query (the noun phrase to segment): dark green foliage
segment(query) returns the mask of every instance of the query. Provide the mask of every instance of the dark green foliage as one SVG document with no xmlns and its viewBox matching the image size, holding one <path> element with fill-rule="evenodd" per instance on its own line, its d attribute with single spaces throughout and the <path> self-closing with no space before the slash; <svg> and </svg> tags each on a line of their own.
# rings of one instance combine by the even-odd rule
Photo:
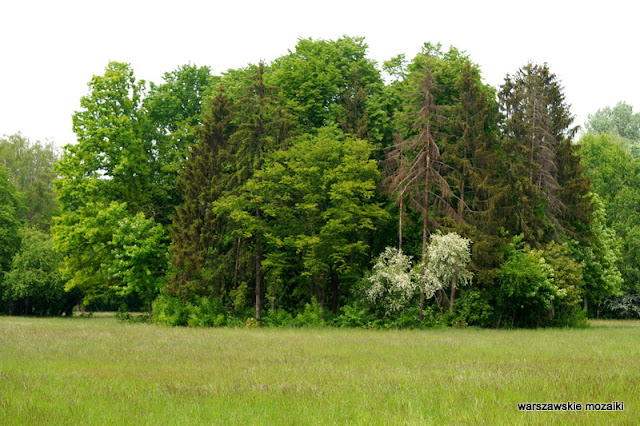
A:
<svg viewBox="0 0 640 426">
<path fill-rule="evenodd" d="M 13 256 L 18 250 L 20 246 L 20 238 L 19 231 L 22 224 L 22 220 L 24 212 L 24 205 L 22 201 L 19 197 L 15 187 L 9 178 L 3 166 L 0 164 L 0 284 L 2 279 L 1 274 L 9 270 Z"/>
<path fill-rule="evenodd" d="M 55 246 L 62 258 L 61 280 L 96 306 L 147 305 L 158 323 L 191 326 L 351 326 L 369 328 L 418 328 L 430 326 L 578 326 L 588 314 L 630 312 L 638 280 L 640 168 L 626 150 L 631 143 L 608 136 L 586 136 L 579 150 L 572 142 L 576 129 L 559 81 L 546 65 L 526 64 L 497 91 L 482 82 L 480 68 L 463 52 L 427 43 L 411 62 L 401 55 L 384 63 L 385 82 L 375 62 L 368 58 L 365 40 L 345 36 L 334 41 L 300 39 L 294 50 L 269 64 L 259 63 L 212 76 L 208 68 L 187 65 L 165 74 L 161 85 L 151 84 L 147 95 L 145 82 L 136 80 L 129 64 L 110 62 L 103 76 L 94 76 L 73 122 L 79 144 L 66 147 L 55 170 L 60 212 L 53 228 Z M 372 261 L 385 247 L 397 246 L 415 257 L 428 253 L 430 234 L 439 229 L 471 239 L 471 278 L 456 300 L 438 289 L 433 300 L 413 294 L 396 312 L 380 312 L 362 297 Z M 57 208 L 51 199 L 51 163 L 56 157 L 50 146 L 32 145 L 18 135 L 0 142 L 0 159 L 12 172 L 13 184 L 2 174 L 0 216 L 0 266 L 8 271 L 21 242 L 17 231 L 25 222 L 45 230 Z M 600 121 L 627 138 L 632 115 L 626 107 Z M 619 293 L 622 275 L 627 299 L 610 299 Z M 4 282 L 4 311 L 11 300 Z"/>
<path fill-rule="evenodd" d="M 0 295 L 10 304 L 10 313 L 14 315 L 60 315 L 68 311 L 68 296 L 64 288 L 64 283 L 58 271 L 61 262 L 61 256 L 53 251 L 51 236 L 36 229 L 27 227 L 22 230 L 22 243 L 20 249 L 13 258 L 11 268 L 5 276 L 3 284 L 4 294 Z"/>
<path fill-rule="evenodd" d="M 197 139 L 197 128 L 201 123 L 202 108 L 205 95 L 210 89 L 212 76 L 208 67 L 198 67 L 194 65 L 185 65 L 163 75 L 164 83 L 157 85 L 151 83 L 149 93 L 144 102 L 146 125 L 145 138 L 151 140 L 152 153 L 151 166 L 153 170 L 154 212 L 156 219 L 164 224 L 168 223 L 175 207 L 181 203 L 181 196 L 176 187 L 176 182 L 181 165 L 189 155 L 189 149 Z"/>
<path fill-rule="evenodd" d="M 558 151 L 561 146 L 569 143 L 576 130 L 572 125 L 573 118 L 562 94 L 561 87 L 555 75 L 550 72 L 547 66 L 528 64 L 517 72 L 513 77 L 508 76 L 501 88 L 499 95 L 501 111 L 504 117 L 503 128 L 503 147 L 506 157 L 506 178 L 511 194 L 505 213 L 509 219 L 507 225 L 509 230 L 515 234 L 523 233 L 527 242 L 535 246 L 557 235 L 562 229 L 560 221 L 567 208 L 559 192 L 564 182 L 559 182 L 558 169 L 564 166 L 563 176 L 569 181 L 573 172 L 567 169 L 576 166 L 569 162 L 572 154 L 569 147 L 565 149 L 563 166 L 559 162 Z M 576 197 L 588 195 L 588 187 L 586 192 L 578 193 Z"/>
<path fill-rule="evenodd" d="M 606 300 L 601 317 L 606 318 L 639 319 L 640 317 L 640 294 L 634 291 L 630 291 L 622 295 L 610 298 Z"/>
<path fill-rule="evenodd" d="M 461 296 L 457 299 L 455 309 L 455 314 L 458 319 L 462 320 L 468 325 L 484 327 L 490 327 L 495 325 L 496 318 L 495 309 L 492 305 L 488 297 L 487 293 L 477 289 L 472 288 L 463 290 Z"/>
<path fill-rule="evenodd" d="M 177 183 L 184 204 L 177 207 L 171 230 L 171 264 L 174 271 L 168 276 L 170 294 L 178 295 L 184 299 L 193 294 L 211 294 L 215 291 L 219 293 L 222 286 L 221 278 L 208 271 L 216 265 L 212 262 L 212 252 L 220 247 L 223 224 L 222 219 L 213 214 L 209 205 L 219 198 L 226 189 L 231 176 L 225 169 L 225 165 L 228 161 L 229 138 L 232 133 L 231 120 L 227 98 L 221 89 L 206 110 L 203 117 L 204 123 L 200 128 L 198 141 L 191 146 L 189 156 L 182 168 Z"/>
</svg>

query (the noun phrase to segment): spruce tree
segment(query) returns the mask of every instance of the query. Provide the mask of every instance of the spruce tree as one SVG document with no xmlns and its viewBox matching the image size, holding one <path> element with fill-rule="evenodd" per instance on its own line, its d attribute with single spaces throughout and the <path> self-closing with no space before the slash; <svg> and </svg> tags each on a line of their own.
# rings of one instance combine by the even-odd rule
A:
<svg viewBox="0 0 640 426">
<path fill-rule="evenodd" d="M 473 266 L 478 282 L 483 284 L 490 283 L 501 261 L 499 248 L 503 243 L 498 231 L 504 224 L 502 208 L 507 191 L 501 177 L 497 131 L 497 105 L 493 97 L 493 90 L 482 84 L 478 68 L 467 59 L 462 65 L 459 73 L 460 77 L 456 83 L 457 101 L 453 107 L 452 114 L 454 133 L 453 143 L 448 144 L 447 160 L 453 165 L 455 190 L 458 198 L 454 200 L 458 214 L 464 221 L 464 226 L 458 225 L 459 232 L 469 237 L 473 242 Z"/>
<path fill-rule="evenodd" d="M 406 198 L 420 211 L 422 226 L 422 242 L 421 259 L 425 259 L 429 234 L 433 224 L 437 225 L 435 219 L 436 215 L 430 211 L 435 207 L 449 217 L 457 217 L 457 213 L 449 201 L 453 195 L 450 185 L 442 174 L 446 166 L 443 161 L 440 148 L 447 136 L 442 133 L 445 119 L 444 106 L 436 104 L 435 95 L 442 88 L 437 85 L 437 64 L 441 59 L 431 53 L 426 45 L 426 51 L 416 58 L 414 71 L 409 76 L 410 104 L 405 118 L 409 123 L 408 136 L 397 141 L 387 156 L 392 165 L 386 180 L 389 190 L 397 195 L 398 202 L 403 203 Z M 424 306 L 424 293 L 420 295 L 420 317 Z"/>
<path fill-rule="evenodd" d="M 559 100 L 560 87 L 546 65 L 542 66 L 529 64 L 519 70 L 512 78 L 508 76 L 499 93 L 500 106 L 504 117 L 503 134 L 503 146 L 508 164 L 506 172 L 508 184 L 512 191 L 510 218 L 510 228 L 515 234 L 524 233 L 526 241 L 536 246 L 560 228 L 559 218 L 566 208 L 558 194 L 560 186 L 557 180 L 558 170 L 556 160 L 556 154 L 564 134 L 571 122 L 571 118 L 565 105 Z"/>
<path fill-rule="evenodd" d="M 232 133 L 231 118 L 229 107 L 229 102 L 223 89 L 220 89 L 206 109 L 203 118 L 203 124 L 198 129 L 198 140 L 191 147 L 177 182 L 178 189 L 184 201 L 182 205 L 177 207 L 171 231 L 171 262 L 174 272 L 168 277 L 170 293 L 186 298 L 192 294 L 207 294 L 216 293 L 219 297 L 222 285 L 221 277 L 211 273 L 212 261 L 212 250 L 219 246 L 224 223 L 221 218 L 215 215 L 210 207 L 212 203 L 218 199 L 226 189 L 231 177 L 225 168 L 228 157 L 229 139 Z"/>
<path fill-rule="evenodd" d="M 284 101 L 280 96 L 277 88 L 265 85 L 265 76 L 268 71 L 262 62 L 248 70 L 250 83 L 241 89 L 233 109 L 236 129 L 230 140 L 232 158 L 230 163 L 234 171 L 232 187 L 228 193 L 230 200 L 243 194 L 243 186 L 262 166 L 266 155 L 284 147 L 288 139 L 294 132 L 296 125 L 290 113 L 284 106 Z M 255 302 L 255 317 L 259 320 L 263 306 L 264 293 L 263 276 L 264 241 L 262 221 L 263 213 L 258 202 L 252 211 L 250 220 L 235 220 L 232 225 L 235 245 L 227 248 L 234 251 L 234 264 L 237 265 L 243 250 L 253 249 L 253 274 Z M 237 284 L 238 269 L 234 267 L 234 291 Z M 244 238 L 250 238 L 249 244 L 241 245 Z"/>
</svg>

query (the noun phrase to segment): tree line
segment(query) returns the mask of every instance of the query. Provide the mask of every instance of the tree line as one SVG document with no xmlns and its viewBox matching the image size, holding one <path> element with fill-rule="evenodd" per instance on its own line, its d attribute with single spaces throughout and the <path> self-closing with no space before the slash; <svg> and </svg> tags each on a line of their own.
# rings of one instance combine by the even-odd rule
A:
<svg viewBox="0 0 640 426">
<path fill-rule="evenodd" d="M 186 65 L 164 75 L 161 85 L 137 80 L 130 65 L 111 61 L 102 75 L 93 77 L 72 122 L 79 143 L 66 146 L 59 157 L 51 145 L 32 144 L 19 134 L 2 140 L 3 247 L 2 310 L 14 314 L 61 314 L 77 303 L 112 308 L 117 303 L 145 309 L 154 322 L 185 325 L 292 325 L 329 323 L 340 326 L 424 326 L 442 324 L 525 327 L 583 324 L 587 315 L 639 316 L 637 243 L 640 170 L 638 160 L 640 122 L 626 103 L 590 115 L 586 134 L 577 142 L 577 130 L 560 82 L 546 64 L 525 64 L 495 89 L 482 81 L 480 68 L 462 51 L 426 43 L 413 60 L 400 55 L 380 65 L 368 58 L 365 39 L 345 36 L 337 40 L 300 39 L 294 50 L 268 64 L 261 62 L 213 76 L 209 68 Z"/>
</svg>

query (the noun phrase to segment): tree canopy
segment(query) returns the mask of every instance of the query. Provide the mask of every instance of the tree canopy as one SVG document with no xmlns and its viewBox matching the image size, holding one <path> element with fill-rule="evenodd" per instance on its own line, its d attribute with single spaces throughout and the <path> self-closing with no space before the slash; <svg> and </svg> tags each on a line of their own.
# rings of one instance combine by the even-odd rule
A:
<svg viewBox="0 0 640 426">
<path fill-rule="evenodd" d="M 426 42 L 414 59 L 400 54 L 379 65 L 370 58 L 364 38 L 344 36 L 334 40 L 299 39 L 295 47 L 280 57 L 213 75 L 210 68 L 186 64 L 164 74 L 159 84 L 138 79 L 130 63 L 109 62 L 102 75 L 93 76 L 72 120 L 78 143 L 65 146 L 59 156 L 52 144 L 31 141 L 19 134 L 0 139 L 0 309 L 7 313 L 58 314 L 82 297 L 84 306 L 132 304 L 164 323 L 188 325 L 263 324 L 356 324 L 373 327 L 460 324 L 527 327 L 581 324 L 586 316 L 633 314 L 640 299 L 638 257 L 640 194 L 637 115 L 625 102 L 590 115 L 586 134 L 576 143 L 577 128 L 560 80 L 547 64 L 524 64 L 495 89 L 483 82 L 481 67 L 460 49 Z"/>
</svg>

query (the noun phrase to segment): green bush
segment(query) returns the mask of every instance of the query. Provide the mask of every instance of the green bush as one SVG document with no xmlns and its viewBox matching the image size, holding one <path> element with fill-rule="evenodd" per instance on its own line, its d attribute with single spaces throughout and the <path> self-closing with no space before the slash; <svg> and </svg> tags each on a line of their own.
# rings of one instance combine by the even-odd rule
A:
<svg viewBox="0 0 640 426">
<path fill-rule="evenodd" d="M 553 326 L 562 327 L 585 328 L 590 327 L 585 310 L 581 307 L 577 306 L 572 306 L 570 307 L 565 307 L 556 311 L 556 315 L 553 319 L 552 324 Z"/>
<path fill-rule="evenodd" d="M 161 294 L 154 301 L 152 305 L 152 311 L 154 323 L 162 325 L 175 326 L 186 326 L 188 322 L 188 314 L 184 307 L 182 302 L 179 298 Z"/>
<path fill-rule="evenodd" d="M 318 303 L 315 297 L 313 297 L 311 303 L 306 304 L 304 310 L 296 316 L 292 324 L 294 326 L 323 326 L 326 324 L 323 318 L 323 312 L 322 308 Z"/>
<path fill-rule="evenodd" d="M 271 327 L 285 327 L 293 325 L 294 320 L 293 316 L 285 310 L 282 309 L 268 310 L 265 315 L 262 316 L 261 321 L 263 325 Z"/>
<path fill-rule="evenodd" d="M 193 298 L 185 305 L 185 309 L 187 317 L 187 325 L 191 327 L 224 326 L 226 325 L 226 317 L 224 309 L 222 305 L 218 300 L 205 298 L 204 297 L 197 296 Z"/>
<path fill-rule="evenodd" d="M 376 317 L 372 314 L 370 312 L 369 308 L 357 301 L 352 304 L 341 307 L 339 315 L 334 318 L 331 324 L 336 327 L 348 327 L 369 328 L 369 325 L 376 321 Z"/>
<path fill-rule="evenodd" d="M 425 322 L 419 320 L 419 309 L 416 305 L 416 307 L 407 308 L 391 316 L 385 318 L 384 323 L 387 328 L 410 329 L 417 328 L 421 328 L 425 326 Z M 430 316 L 425 316 L 425 318 L 430 318 Z"/>
<path fill-rule="evenodd" d="M 463 321 L 468 325 L 484 327 L 491 327 L 494 322 L 494 310 L 488 300 L 480 290 L 476 288 L 471 288 L 465 290 L 458 299 L 455 306 L 456 322 Z"/>
</svg>

